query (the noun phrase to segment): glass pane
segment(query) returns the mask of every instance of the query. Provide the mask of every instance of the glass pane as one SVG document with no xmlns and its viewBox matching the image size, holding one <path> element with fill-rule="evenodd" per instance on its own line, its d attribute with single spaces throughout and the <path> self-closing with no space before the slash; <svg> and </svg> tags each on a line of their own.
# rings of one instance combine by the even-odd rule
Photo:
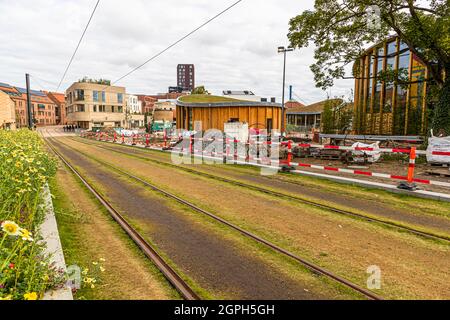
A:
<svg viewBox="0 0 450 320">
<path fill-rule="evenodd" d="M 408 50 L 407 52 L 400 54 L 399 59 L 399 65 L 398 69 L 400 70 L 404 69 L 408 70 L 409 69 L 410 53 Z"/>
<path fill-rule="evenodd" d="M 376 80 L 374 79 L 373 78 L 374 74 L 373 70 L 375 58 L 372 54 L 370 57 L 370 61 L 368 73 L 368 87 L 367 96 L 366 107 L 367 112 L 370 112 L 372 98 L 372 94 L 373 82 Z"/>
<path fill-rule="evenodd" d="M 393 41 L 387 44 L 387 55 L 393 54 L 396 53 L 397 49 L 396 41 Z"/>
<path fill-rule="evenodd" d="M 403 50 L 408 49 L 408 45 L 402 41 L 400 41 L 400 49 L 398 50 L 402 51 Z"/>
</svg>

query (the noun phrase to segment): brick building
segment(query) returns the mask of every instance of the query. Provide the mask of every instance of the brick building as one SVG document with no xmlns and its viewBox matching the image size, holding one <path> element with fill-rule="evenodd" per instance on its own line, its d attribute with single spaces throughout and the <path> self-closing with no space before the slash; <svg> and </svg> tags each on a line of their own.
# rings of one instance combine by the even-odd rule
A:
<svg viewBox="0 0 450 320">
<path fill-rule="evenodd" d="M 177 86 L 181 88 L 186 91 L 193 91 L 195 87 L 195 69 L 193 64 L 179 64 L 177 67 Z"/>
<path fill-rule="evenodd" d="M 153 95 L 138 95 L 138 99 L 142 104 L 142 111 L 145 115 L 145 113 L 152 114 L 154 110 L 155 104 L 156 103 L 160 100 L 175 100 L 182 96 L 186 96 L 186 93 L 170 92 L 172 93 L 168 93 Z"/>
<path fill-rule="evenodd" d="M 67 121 L 66 117 L 67 113 L 66 106 L 65 96 L 63 93 L 47 92 L 46 93 L 47 95 L 50 100 L 55 104 L 56 108 L 55 112 L 56 124 L 59 125 L 64 125 L 68 124 Z"/>
<path fill-rule="evenodd" d="M 10 96 L 2 91 L 0 91 L 0 129 L 7 129 L 12 130 L 16 129 L 15 118 L 15 105 Z"/>
</svg>

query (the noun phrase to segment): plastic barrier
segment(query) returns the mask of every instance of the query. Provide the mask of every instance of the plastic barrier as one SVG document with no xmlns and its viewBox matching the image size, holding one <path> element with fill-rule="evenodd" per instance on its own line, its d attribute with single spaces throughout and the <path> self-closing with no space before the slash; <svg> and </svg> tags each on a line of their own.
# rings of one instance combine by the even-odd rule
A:
<svg viewBox="0 0 450 320">
<path fill-rule="evenodd" d="M 410 149 L 398 149 L 394 148 L 388 149 L 376 149 L 375 147 L 345 146 L 316 145 L 312 144 L 295 144 L 291 141 L 275 143 L 266 140 L 266 145 L 283 145 L 287 146 L 287 160 L 281 161 L 275 161 L 269 158 L 265 158 L 258 156 L 251 156 L 246 148 L 246 155 L 238 155 L 238 145 L 241 144 L 245 146 L 254 145 L 261 145 L 264 141 L 250 141 L 242 143 L 235 138 L 215 139 L 211 139 L 195 138 L 190 135 L 188 148 L 183 144 L 179 147 L 173 147 L 172 150 L 176 150 L 182 152 L 186 151 L 193 155 L 200 156 L 221 156 L 216 160 L 223 160 L 223 156 L 230 160 L 230 155 L 233 161 L 244 164 L 246 163 L 254 165 L 249 161 L 257 161 L 271 164 L 275 162 L 279 164 L 285 164 L 290 167 L 308 168 L 336 172 L 358 175 L 377 177 L 381 178 L 405 181 L 410 184 L 416 183 L 441 186 L 450 188 L 450 183 L 446 182 L 415 178 L 415 160 L 418 154 L 422 154 L 413 147 Z M 348 169 L 310 164 L 293 162 L 293 146 L 311 147 L 316 148 L 349 150 L 364 151 L 375 151 L 397 153 L 409 153 L 410 157 L 406 176 L 388 174 L 368 171 Z M 122 144 L 140 145 L 150 148 L 158 148 L 162 149 L 166 147 L 169 139 L 165 134 L 161 143 L 151 143 L 149 134 L 143 135 L 133 135 L 128 143 L 126 142 L 124 134 L 122 134 Z M 194 148 L 194 140 L 211 142 L 216 141 L 226 142 L 224 152 L 208 152 Z M 89 139 L 102 140 L 100 134 L 93 134 L 81 135 Z M 439 155 L 446 156 L 450 156 L 450 152 L 442 151 L 435 151 Z M 231 155 L 231 147 L 233 143 L 234 154 Z M 117 143 L 116 135 L 112 142 Z M 109 141 L 107 134 L 105 141 Z"/>
<path fill-rule="evenodd" d="M 444 164 L 450 164 L 450 137 L 436 137 L 432 136 L 434 137 L 429 138 L 429 143 L 428 148 L 426 152 L 427 158 L 428 163 Z"/>
</svg>

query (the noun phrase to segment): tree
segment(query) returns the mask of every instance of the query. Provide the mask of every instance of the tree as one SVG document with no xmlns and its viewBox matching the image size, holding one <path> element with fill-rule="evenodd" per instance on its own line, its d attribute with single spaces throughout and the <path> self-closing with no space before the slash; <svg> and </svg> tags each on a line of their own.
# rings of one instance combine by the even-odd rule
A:
<svg viewBox="0 0 450 320">
<path fill-rule="evenodd" d="M 333 108 L 333 104 L 331 100 L 327 100 L 325 103 L 321 118 L 322 128 L 322 132 L 325 134 L 330 134 L 334 133 L 334 123 Z"/>
<path fill-rule="evenodd" d="M 194 89 L 191 93 L 192 95 L 199 94 L 209 94 L 209 93 L 205 88 L 204 86 L 200 86 L 195 88 Z"/>
<path fill-rule="evenodd" d="M 450 2 L 446 0 L 431 0 L 429 5 L 423 5 L 422 1 L 410 0 L 315 0 L 315 6 L 313 11 L 306 11 L 291 19 L 288 37 L 293 47 L 303 48 L 312 43 L 316 46 L 314 58 L 316 62 L 310 67 L 314 74 L 317 87 L 326 89 L 332 86 L 335 79 L 346 78 L 345 71 L 346 67 L 359 59 L 368 45 L 381 42 L 394 33 L 406 44 L 412 52 L 427 66 L 429 73 L 428 84 L 436 88 L 435 92 L 437 101 L 435 105 L 432 123 L 432 128 L 437 131 L 443 129 L 450 133 Z M 391 80 L 401 84 L 409 84 L 400 75 L 390 74 Z M 353 68 L 353 77 L 358 77 L 358 68 Z"/>
</svg>

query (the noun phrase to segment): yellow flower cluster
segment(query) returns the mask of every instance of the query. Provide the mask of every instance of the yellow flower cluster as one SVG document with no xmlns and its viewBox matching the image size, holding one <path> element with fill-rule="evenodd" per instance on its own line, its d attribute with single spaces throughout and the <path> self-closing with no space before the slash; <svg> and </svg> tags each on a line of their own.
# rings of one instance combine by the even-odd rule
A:
<svg viewBox="0 0 450 320">
<path fill-rule="evenodd" d="M 103 258 L 98 259 L 101 262 L 95 261 L 92 262 L 93 267 L 91 271 L 89 268 L 84 268 L 82 272 L 83 278 L 83 282 L 86 287 L 93 289 L 95 288 L 98 281 L 96 277 L 96 274 L 98 277 L 98 270 L 102 273 L 106 271 L 102 264 L 107 260 Z"/>
<path fill-rule="evenodd" d="M 12 221 L 6 221 L 2 222 L 1 227 L 2 231 L 7 235 L 12 236 L 19 236 L 25 241 L 35 241 L 32 237 L 32 233 L 24 228 L 20 228 L 19 225 Z"/>
<path fill-rule="evenodd" d="M 37 300 L 38 298 L 38 296 L 36 292 L 30 292 L 32 293 L 28 293 L 24 294 L 24 300 Z"/>
<path fill-rule="evenodd" d="M 45 209 L 42 191 L 48 180 L 56 171 L 56 161 L 49 155 L 44 147 L 42 138 L 35 132 L 25 129 L 24 130 L 8 131 L 0 130 L 0 248 L 0 299 L 20 299 L 33 300 L 37 299 L 47 290 L 53 286 L 59 285 L 59 273 L 52 267 L 43 251 L 43 246 L 37 245 L 33 234 L 44 217 Z"/>
</svg>

